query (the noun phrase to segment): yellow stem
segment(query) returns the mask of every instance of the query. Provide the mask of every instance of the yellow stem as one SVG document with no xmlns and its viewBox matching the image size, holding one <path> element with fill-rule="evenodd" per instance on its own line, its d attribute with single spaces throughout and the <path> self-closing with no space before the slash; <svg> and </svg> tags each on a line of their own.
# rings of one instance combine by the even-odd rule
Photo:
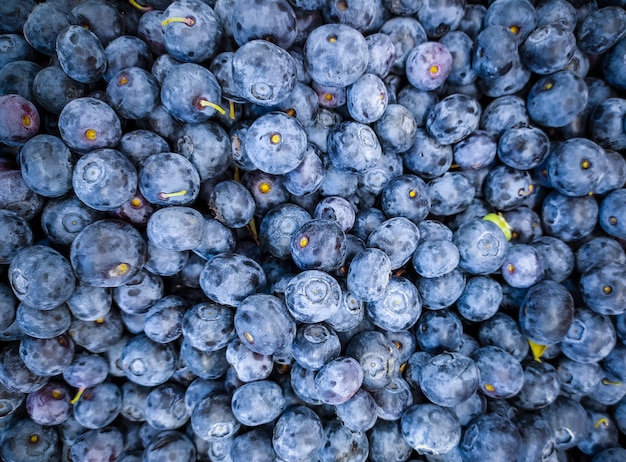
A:
<svg viewBox="0 0 626 462">
<path fill-rule="evenodd" d="M 211 102 L 204 99 L 199 99 L 201 100 L 197 103 L 201 106 L 204 107 L 210 107 L 214 109 L 220 113 L 220 114 L 225 115 L 226 111 L 222 108 L 216 104 Z"/>
<path fill-rule="evenodd" d="M 129 0 L 129 3 L 133 6 L 139 10 L 143 12 L 147 12 L 152 10 L 153 8 L 150 6 L 143 6 L 136 2 L 136 0 Z"/>
<path fill-rule="evenodd" d="M 80 387 L 76 395 L 70 402 L 72 405 L 76 403 L 80 398 L 83 394 L 86 389 L 86 387 Z"/>
</svg>

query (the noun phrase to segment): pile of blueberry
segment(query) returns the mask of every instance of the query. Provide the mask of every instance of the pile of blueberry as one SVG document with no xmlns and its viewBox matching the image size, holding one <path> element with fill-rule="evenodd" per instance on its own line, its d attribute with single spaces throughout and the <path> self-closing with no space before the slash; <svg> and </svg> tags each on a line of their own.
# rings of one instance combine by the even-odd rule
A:
<svg viewBox="0 0 626 462">
<path fill-rule="evenodd" d="M 0 461 L 5 462 L 335 462 L 583 462 L 626 462 L 626 4 L 625 0 L 1 0 L 0 5 Z"/>
</svg>

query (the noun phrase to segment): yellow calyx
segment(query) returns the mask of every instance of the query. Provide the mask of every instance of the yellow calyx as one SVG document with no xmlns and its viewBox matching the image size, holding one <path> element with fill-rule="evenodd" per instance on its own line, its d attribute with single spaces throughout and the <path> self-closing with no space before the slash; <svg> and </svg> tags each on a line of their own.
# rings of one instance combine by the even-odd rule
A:
<svg viewBox="0 0 626 462">
<path fill-rule="evenodd" d="M 611 216 L 610 218 L 609 216 L 609 223 L 612 225 L 616 225 L 618 221 L 616 217 L 615 216 Z"/>
<path fill-rule="evenodd" d="M 32 121 L 30 117 L 27 115 L 25 113 L 22 117 L 21 121 L 23 126 L 26 127 L 30 127 L 32 123 Z"/>
<path fill-rule="evenodd" d="M 516 25 L 511 25 L 509 29 L 514 35 L 518 35 L 520 31 L 520 27 Z"/>
<path fill-rule="evenodd" d="M 270 143 L 275 145 L 276 144 L 280 143 L 282 141 L 282 137 L 279 133 L 275 133 L 270 136 Z"/>
<path fill-rule="evenodd" d="M 51 395 L 53 398 L 58 400 L 63 398 L 63 392 L 60 390 L 56 389 L 52 391 Z"/>
<path fill-rule="evenodd" d="M 549 89 L 553 88 L 553 83 L 551 82 L 549 82 L 545 84 L 543 88 L 545 90 L 551 90 Z"/>
<path fill-rule="evenodd" d="M 581 168 L 587 170 L 585 169 L 589 169 L 591 166 L 591 162 L 588 160 L 586 159 L 581 162 Z"/>
<path fill-rule="evenodd" d="M 438 73 L 440 69 L 439 66 L 435 65 L 431 65 L 429 69 L 430 74 L 434 74 L 433 75 Z"/>
<path fill-rule="evenodd" d="M 333 99 L 333 95 L 329 93 L 325 93 L 323 98 L 327 101 L 331 101 Z"/>
<path fill-rule="evenodd" d="M 262 194 L 266 194 L 270 192 L 271 190 L 271 184 L 268 182 L 264 182 L 260 184 L 258 189 Z"/>
<path fill-rule="evenodd" d="M 118 81 L 118 85 L 122 86 L 125 85 L 129 82 L 128 76 L 127 75 L 123 75 L 119 77 Z"/>
<path fill-rule="evenodd" d="M 306 237 L 302 237 L 299 242 L 299 246 L 303 248 L 307 246 L 309 242 L 309 239 L 305 236 Z"/>
<path fill-rule="evenodd" d="M 333 43 L 337 41 L 337 36 L 335 35 L 331 35 L 327 37 L 327 41 L 331 43 Z"/>
<path fill-rule="evenodd" d="M 512 228 L 503 216 L 499 213 L 490 213 L 484 216 L 482 220 L 490 221 L 497 225 L 501 229 L 504 234 L 507 241 L 510 241 L 512 236 Z"/>
<path fill-rule="evenodd" d="M 513 273 L 515 272 L 515 268 L 513 264 L 508 264 L 506 269 L 509 273 Z"/>
<path fill-rule="evenodd" d="M 417 197 L 417 191 L 413 190 L 415 189 L 410 189 L 412 190 L 409 190 L 408 195 L 410 198 L 414 198 Z"/>
<path fill-rule="evenodd" d="M 296 117 L 296 110 L 293 108 L 289 108 L 286 112 L 286 114 L 292 117 Z"/>
<path fill-rule="evenodd" d="M 607 295 L 611 294 L 613 290 L 611 285 L 605 285 L 602 290 L 603 290 L 603 293 Z"/>
<path fill-rule="evenodd" d="M 31 434 L 29 438 L 29 442 L 34 444 L 38 442 L 39 440 L 39 435 L 35 434 Z"/>
<path fill-rule="evenodd" d="M 139 208 L 142 204 L 142 201 L 138 198 L 133 198 L 130 202 L 131 207 L 135 208 Z"/>
<path fill-rule="evenodd" d="M 489 392 L 491 393 L 495 391 L 495 387 L 491 384 L 487 383 L 484 385 L 484 389 Z"/>
<path fill-rule="evenodd" d="M 123 263 L 125 262 L 119 264 L 113 268 L 109 271 L 109 276 L 112 277 L 117 277 L 125 275 L 130 270 L 131 266 L 127 263 Z"/>
<path fill-rule="evenodd" d="M 162 27 L 164 27 L 169 24 L 174 23 L 183 23 L 190 27 L 194 25 L 195 25 L 196 20 L 192 17 L 173 17 L 165 20 L 161 22 Z"/>
<path fill-rule="evenodd" d="M 545 345 L 538 344 L 530 340 L 528 340 L 534 360 L 538 362 L 541 362 L 541 356 L 543 355 L 547 348 L 547 346 Z"/>
<path fill-rule="evenodd" d="M 243 334 L 245 339 L 250 343 L 254 343 L 254 337 L 248 332 L 246 332 Z"/>
<path fill-rule="evenodd" d="M 84 134 L 87 139 L 92 141 L 97 139 L 97 131 L 94 129 L 87 129 Z"/>
</svg>

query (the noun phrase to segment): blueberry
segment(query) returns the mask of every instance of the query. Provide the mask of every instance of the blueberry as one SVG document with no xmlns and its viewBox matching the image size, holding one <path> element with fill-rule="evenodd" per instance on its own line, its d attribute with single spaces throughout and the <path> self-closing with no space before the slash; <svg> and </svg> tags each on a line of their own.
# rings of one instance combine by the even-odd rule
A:
<svg viewBox="0 0 626 462">
<path fill-rule="evenodd" d="M 21 34 L 9 33 L 2 33 L 0 36 L 3 45 L 2 50 L 0 53 L 0 67 L 4 67 L 4 65 L 14 61 L 20 61 L 24 60 L 31 61 L 35 58 L 35 50 Z"/>
<path fill-rule="evenodd" d="M 67 259 L 60 253 L 52 248 L 40 245 L 34 245 L 23 249 L 17 252 L 11 260 L 8 272 L 11 285 L 16 297 L 23 303 L 41 310 L 47 310 L 57 307 L 67 300 L 74 290 L 75 282 L 74 272 Z M 50 268 L 54 268 L 55 272 L 49 272 Z"/>
<path fill-rule="evenodd" d="M 554 189 L 563 194 L 570 196 L 582 196 L 594 191 L 601 181 L 607 168 L 606 154 L 602 148 L 592 141 L 585 138 L 572 138 L 562 143 L 554 150 L 550 154 L 547 159 L 548 180 Z"/>
<path fill-rule="evenodd" d="M 141 193 L 150 203 L 157 205 L 184 205 L 192 203 L 199 194 L 200 184 L 200 178 L 198 172 L 191 162 L 183 156 L 170 152 L 162 152 L 148 156 L 142 164 L 138 176 L 138 186 Z"/>
<path fill-rule="evenodd" d="M 513 32 L 509 29 L 501 25 L 495 24 L 491 25 L 487 25 L 480 31 L 475 40 L 472 64 L 474 71 L 479 77 L 488 79 L 502 76 L 512 68 L 515 62 L 519 60 L 519 56 L 516 44 L 517 39 Z"/>
<path fill-rule="evenodd" d="M 626 215 L 623 203 L 623 199 L 626 195 L 626 189 L 622 188 L 610 192 L 602 201 L 600 205 L 598 222 L 604 231 L 614 238 L 623 239 L 626 235 L 625 219 Z"/>
<path fill-rule="evenodd" d="M 72 316 L 66 304 L 62 304 L 55 308 L 43 311 L 36 307 L 31 307 L 21 302 L 16 308 L 14 320 L 19 328 L 20 333 L 36 338 L 45 339 L 61 335 L 67 331 L 71 324 L 72 320 Z"/>
<path fill-rule="evenodd" d="M 618 89 L 624 89 L 626 82 L 619 67 L 619 61 L 624 57 L 626 42 L 623 37 L 613 47 L 609 49 L 603 62 L 603 73 L 607 83 Z M 623 9 L 622 11 L 622 17 L 624 14 Z"/>
<path fill-rule="evenodd" d="M 195 434 L 202 439 L 210 442 L 221 441 L 234 436 L 242 425 L 237 420 L 234 415 L 231 408 L 231 397 L 224 393 L 215 393 L 208 396 L 197 403 L 191 415 L 191 425 Z"/>
<path fill-rule="evenodd" d="M 495 346 L 482 346 L 473 353 L 470 357 L 475 361 L 480 373 L 480 389 L 482 393 L 491 398 L 509 398 L 518 394 L 523 386 L 523 370 L 519 360 L 499 347 Z"/>
<path fill-rule="evenodd" d="M 84 28 L 78 25 L 68 25 L 57 34 L 56 41 L 56 53 L 59 59 L 59 64 L 67 75 L 78 82 L 87 84 L 96 82 L 103 76 L 106 69 L 107 61 L 105 51 L 103 45 L 93 31 Z"/>
<path fill-rule="evenodd" d="M 315 377 L 315 387 L 320 398 L 323 403 L 336 405 L 344 403 L 354 395 L 358 390 L 363 382 L 364 373 L 362 367 L 356 359 L 348 356 L 344 356 L 335 358 L 327 363 L 320 369 Z"/>
<path fill-rule="evenodd" d="M 456 304 L 458 312 L 465 319 L 476 322 L 484 321 L 494 315 L 498 310 L 503 296 L 500 284 L 495 280 L 487 276 L 482 276 L 478 275 L 467 279 L 463 292 L 457 300 Z"/>
<path fill-rule="evenodd" d="M 275 296 L 258 293 L 246 297 L 238 306 L 234 319 L 235 329 L 242 343 L 257 353 L 269 355 L 288 347 L 295 337 L 296 331 L 295 322 L 282 301 Z"/>
<path fill-rule="evenodd" d="M 541 227 L 541 220 L 538 213 L 533 209 L 527 206 L 523 206 L 513 210 L 502 212 L 502 216 L 506 221 L 511 229 L 511 241 L 516 244 L 528 244 L 543 237 L 543 231 Z M 566 267 L 567 263 L 567 258 L 562 262 Z M 548 264 L 544 258 L 544 267 Z M 561 249 L 555 249 L 556 253 Z M 563 257 L 566 257 L 564 253 Z"/>
<path fill-rule="evenodd" d="M 38 423 L 27 417 L 14 420 L 10 430 L 6 433 L 11 439 L 0 448 L 0 455 L 3 459 L 14 461 L 29 459 L 34 461 L 41 462 L 59 457 L 61 452 L 60 445 L 59 436 L 55 428 L 47 426 Z M 121 433 L 119 442 L 121 442 Z"/>
<path fill-rule="evenodd" d="M 501 270 L 503 278 L 510 286 L 518 288 L 528 288 L 543 279 L 544 270 L 541 258 L 535 248 L 527 244 L 514 244 L 509 246 Z"/>
<path fill-rule="evenodd" d="M 304 159 L 304 155 L 307 144 L 305 131 L 298 120 L 281 112 L 271 112 L 260 117 L 253 122 L 247 132 L 244 142 L 245 149 L 254 165 L 264 172 L 277 175 L 287 173 L 297 167 Z"/>
<path fill-rule="evenodd" d="M 561 384 L 561 380 L 556 368 L 548 362 L 529 361 L 523 364 L 524 383 L 520 391 L 516 396 L 512 398 L 513 402 L 522 409 L 527 410 L 536 410 L 547 406 L 555 400 L 560 392 Z"/>
<path fill-rule="evenodd" d="M 150 71 L 153 65 L 153 57 L 147 44 L 139 38 L 133 35 L 121 35 L 110 42 L 105 49 L 105 54 L 107 58 L 107 67 L 103 77 L 104 80 L 111 83 L 115 76 L 125 69 L 130 68 L 139 68 L 145 71 Z M 153 84 L 162 83 L 156 76 L 151 74 L 148 80 L 151 80 Z M 158 87 L 151 85 L 150 93 L 155 93 L 158 98 Z"/>
<path fill-rule="evenodd" d="M 165 430 L 155 435 L 146 448 L 142 456 L 146 461 L 155 462 L 164 459 L 193 460 L 196 456 L 197 452 L 196 446 L 192 441 L 190 437 L 183 433 L 173 430 Z"/>
<path fill-rule="evenodd" d="M 304 406 L 293 406 L 282 413 L 275 425 L 273 433 L 272 441 L 274 449 L 279 457 L 286 459 L 304 459 L 309 458 L 316 454 L 321 448 L 324 441 L 323 429 L 321 421 L 317 414 L 309 408 Z"/>
<path fill-rule="evenodd" d="M 387 331 L 397 332 L 412 327 L 417 321 L 422 311 L 422 304 L 417 288 L 409 280 L 402 277 L 392 276 L 387 284 L 383 298 L 366 304 L 366 314 L 373 324 Z"/>
<path fill-rule="evenodd" d="M 375 166 L 382 154 L 382 149 L 379 141 L 373 129 L 366 124 L 355 121 L 347 121 L 336 125 L 331 128 L 328 136 L 327 145 L 328 152 L 330 159 L 334 166 L 340 170 L 352 173 L 363 173 Z"/>
<path fill-rule="evenodd" d="M 506 252 L 508 245 L 505 235 L 495 224 L 489 221 L 474 219 L 460 226 L 454 234 L 453 241 L 459 251 L 460 258 L 459 263 L 460 268 L 472 274 L 481 274 L 486 275 L 497 271 L 502 265 L 506 256 Z"/>
<path fill-rule="evenodd" d="M 347 284 L 348 288 L 357 299 L 366 302 L 371 302 L 379 300 L 384 297 L 385 291 L 389 281 L 391 269 L 391 264 L 388 256 L 382 250 L 374 248 L 367 248 L 356 255 L 349 266 L 347 278 Z"/>
<path fill-rule="evenodd" d="M 419 454 L 438 455 L 449 453 L 461 440 L 461 427 L 457 418 L 450 410 L 435 404 L 426 403 L 413 405 L 406 410 L 401 419 L 402 436 Z"/>
<path fill-rule="evenodd" d="M 147 336 L 139 334 L 130 339 L 122 351 L 121 366 L 123 371 L 128 379 L 140 385 L 149 386 L 155 386 L 166 382 L 174 372 L 178 359 L 173 346 L 169 344 L 162 344 L 152 341 Z"/>
<path fill-rule="evenodd" d="M 569 70 L 562 70 L 539 79 L 531 88 L 527 97 L 527 107 L 529 115 L 537 124 L 547 127 L 563 127 L 572 121 L 584 108 L 587 102 L 588 94 L 587 86 L 583 79 Z"/>
<path fill-rule="evenodd" d="M 599 208 L 596 200 L 591 196 L 572 197 L 563 195 L 555 191 L 550 191 L 544 199 L 541 208 L 541 217 L 544 230 L 551 235 L 562 240 L 567 243 L 584 237 L 588 235 L 593 231 L 598 219 Z"/>
<path fill-rule="evenodd" d="M 365 72 L 373 74 L 382 79 L 390 73 L 396 58 L 396 53 L 394 44 L 389 36 L 383 33 L 377 32 L 365 37 L 368 48 L 368 63 Z"/>
<path fill-rule="evenodd" d="M 345 234 L 338 223 L 334 220 L 320 219 L 312 219 L 299 227 L 295 234 L 293 234 L 291 241 L 291 255 L 294 262 L 300 269 L 307 270 L 311 270 L 330 271 L 338 269 L 344 261 L 347 249 L 346 238 Z"/>
<path fill-rule="evenodd" d="M 626 22 L 626 12 L 620 7 L 611 5 L 596 10 L 584 18 L 577 32 L 579 46 L 584 53 L 596 54 L 600 54 L 605 52 L 625 35 L 623 26 Z"/>
<path fill-rule="evenodd" d="M 392 343 L 381 333 L 377 331 L 364 331 L 353 336 L 349 342 L 345 351 L 347 355 L 354 358 L 360 363 L 363 370 L 363 385 L 365 389 L 370 390 L 379 389 L 390 383 L 391 379 L 397 375 L 399 366 L 397 363 Z"/>
<path fill-rule="evenodd" d="M 100 287 L 118 287 L 130 281 L 141 269 L 145 261 L 147 248 L 144 239 L 138 231 L 129 224 L 116 220 L 99 220 L 87 226 L 80 231 L 72 243 L 70 251 L 70 261 L 77 278 L 83 282 Z M 106 256 L 93 262 L 92 258 L 95 253 Z"/>
<path fill-rule="evenodd" d="M 405 461 L 409 459 L 413 450 L 412 446 L 408 443 L 403 434 L 400 421 L 387 421 L 380 418 L 369 432 L 368 435 L 370 446 L 369 458 L 375 462 L 392 461 Z"/>
<path fill-rule="evenodd" d="M 264 106 L 270 106 L 278 104 L 287 99 L 294 89 L 297 80 L 296 75 L 297 71 L 295 59 L 284 49 L 265 40 L 256 39 L 248 42 L 238 48 L 234 53 L 232 61 L 232 68 L 234 86 L 240 96 L 250 102 Z"/>
<path fill-rule="evenodd" d="M 366 436 L 364 432 L 356 431 L 351 429 L 339 421 L 334 420 L 324 426 L 324 442 L 322 447 L 318 452 L 317 456 L 320 462 L 329 462 L 337 460 L 337 458 L 349 453 L 356 460 L 365 460 L 369 451 L 369 444 Z"/>
<path fill-rule="evenodd" d="M 309 370 L 320 370 L 325 364 L 339 356 L 341 349 L 341 343 L 338 336 L 333 330 L 321 323 L 314 324 L 305 324 L 300 327 L 297 332 L 292 347 L 292 353 L 293 357 L 300 365 Z"/>
<path fill-rule="evenodd" d="M 480 128 L 496 138 L 499 139 L 508 128 L 517 127 L 528 126 L 530 120 L 524 100 L 518 96 L 514 95 L 502 96 L 495 99 L 485 106 L 481 114 Z"/>
<path fill-rule="evenodd" d="M 446 172 L 441 176 L 430 181 L 428 185 L 430 191 L 431 203 L 430 212 L 436 216 L 450 216 L 455 215 L 468 208 L 475 194 L 475 188 L 466 174 L 462 172 Z"/>
<path fill-rule="evenodd" d="M 626 268 L 623 264 L 611 262 L 602 265 L 598 265 L 591 268 L 581 275 L 579 283 L 581 294 L 585 303 L 591 310 L 604 315 L 619 315 L 624 311 L 622 304 L 617 301 L 623 297 L 622 294 L 624 289 L 622 281 L 623 273 Z"/>
<path fill-rule="evenodd" d="M 521 436 L 519 431 L 512 421 L 507 418 L 494 413 L 486 413 L 473 420 L 466 428 L 460 442 L 461 452 L 464 459 L 476 459 L 495 460 L 516 458 L 522 443 Z"/>
<path fill-rule="evenodd" d="M 431 202 L 429 193 L 426 184 L 420 177 L 410 174 L 405 174 L 393 178 L 385 187 L 382 192 L 381 201 L 382 209 L 385 214 L 390 217 L 401 216 L 407 218 L 417 224 L 426 218 L 430 209 Z"/>
<path fill-rule="evenodd" d="M 36 107 L 32 102 L 17 94 L 9 94 L 0 96 L 0 107 L 3 111 L 0 115 L 0 121 L 2 125 L 0 129 L 0 142 L 10 146 L 20 146 L 38 133 L 40 126 L 40 116 Z"/>
<path fill-rule="evenodd" d="M 254 39 L 263 39 L 275 44 L 286 50 L 290 48 L 296 39 L 298 31 L 296 25 L 296 14 L 291 5 L 285 0 L 273 0 L 262 5 L 257 2 L 247 0 L 236 3 L 232 13 L 233 37 L 240 47 Z"/>
<path fill-rule="evenodd" d="M 586 435 L 589 422 L 585 411 L 580 403 L 564 396 L 559 396 L 554 402 L 540 411 L 540 415 L 545 419 L 552 428 L 555 436 L 557 449 L 567 449 L 573 447 Z"/>
<path fill-rule="evenodd" d="M 538 344 L 550 344 L 557 343 L 565 337 L 572 323 L 574 315 L 574 303 L 571 294 L 560 284 L 553 281 L 546 280 L 534 285 L 527 293 L 520 307 L 519 317 L 520 327 L 524 335 L 529 339 Z"/>
<path fill-rule="evenodd" d="M 94 321 L 85 321 L 73 319 L 68 331 L 75 343 L 80 346 L 91 352 L 98 353 L 104 353 L 122 338 L 124 326 L 119 310 L 110 310 L 106 315 Z"/>
<path fill-rule="evenodd" d="M 424 179 L 432 179 L 440 176 L 447 172 L 452 164 L 453 160 L 453 145 L 441 144 L 423 128 L 418 128 L 416 134 L 413 145 L 406 151 L 402 155 L 403 164 L 406 171 L 417 175 Z"/>
<path fill-rule="evenodd" d="M 246 297 L 255 293 L 266 285 L 266 276 L 259 264 L 252 259 L 243 255 L 235 253 L 222 253 L 213 256 L 207 262 L 200 276 L 200 284 L 205 295 L 215 302 L 231 306 L 238 306 Z"/>
<path fill-rule="evenodd" d="M 482 323 L 478 328 L 478 340 L 482 346 L 493 345 L 501 348 L 512 355 L 520 361 L 524 359 L 529 351 L 529 347 L 527 339 L 522 334 L 517 321 L 505 313 L 499 312 Z"/>
<path fill-rule="evenodd" d="M 57 381 L 50 381 L 41 389 L 26 396 L 25 404 L 28 415 L 35 423 L 47 426 L 53 426 L 62 424 L 69 416 L 71 407 L 70 402 L 70 391 L 64 383 Z M 9 401 L 8 396 L 5 396 L 3 401 Z"/>
<path fill-rule="evenodd" d="M 376 422 L 377 418 L 376 408 L 376 404 L 370 394 L 365 389 L 360 388 L 349 400 L 341 404 L 335 405 L 336 414 L 346 427 L 353 431 L 359 431 L 364 432 L 372 428 Z"/>
<path fill-rule="evenodd" d="M 259 428 L 242 433 L 236 436 L 233 441 L 230 450 L 230 455 L 234 460 L 247 459 L 251 461 L 258 462 L 265 460 L 270 460 L 276 457 L 272 444 L 272 434 L 265 428 Z"/>
<path fill-rule="evenodd" d="M 61 137 L 70 149 L 83 153 L 100 148 L 114 148 L 120 141 L 122 134 L 121 123 L 119 118 L 111 106 L 101 100 L 91 97 L 85 97 L 72 100 L 64 107 L 59 116 L 58 124 Z"/>
<path fill-rule="evenodd" d="M 137 171 L 127 157 L 115 149 L 104 148 L 91 151 L 80 158 L 74 168 L 72 176 L 72 185 L 75 193 L 79 199 L 91 208 L 102 211 L 107 211 L 119 207 L 132 199 L 137 189 Z"/>
<path fill-rule="evenodd" d="M 445 352 L 452 352 L 456 351 L 461 347 L 463 330 L 460 318 L 452 311 L 445 309 L 439 309 L 435 310 L 424 310 L 416 325 L 416 335 L 418 344 L 421 349 L 433 355 L 439 354 Z"/>
<path fill-rule="evenodd" d="M 160 98 L 163 105 L 174 118 L 183 122 L 199 123 L 207 120 L 219 111 L 225 111 L 219 105 L 222 96 L 221 89 L 215 75 L 201 65 L 193 63 L 184 63 L 172 68 L 163 81 L 160 90 Z M 182 80 L 185 84 L 181 85 Z"/>
<path fill-rule="evenodd" d="M 465 138 L 478 128 L 481 115 L 481 108 L 477 100 L 469 96 L 460 94 L 453 94 L 444 98 L 433 106 L 426 119 L 426 128 L 429 134 L 435 138 L 439 143 L 445 145 L 457 143 Z"/>
<path fill-rule="evenodd" d="M 165 10 L 162 17 L 163 37 L 163 42 L 169 54 L 183 62 L 197 63 L 205 61 L 215 53 L 223 35 L 223 30 L 219 18 L 209 5 L 197 0 L 182 0 L 169 5 Z"/>
<path fill-rule="evenodd" d="M 511 167 L 521 170 L 529 170 L 543 163 L 549 153 L 549 139 L 545 132 L 538 128 L 534 127 L 511 127 L 504 132 L 498 143 L 497 151 L 498 157 L 502 162 Z"/>
<path fill-rule="evenodd" d="M 395 217 L 384 221 L 372 230 L 367 239 L 367 245 L 384 251 L 389 257 L 392 270 L 400 268 L 406 264 L 412 257 L 416 249 L 420 234 L 418 228 L 413 222 L 406 218 L 402 217 Z"/>
<path fill-rule="evenodd" d="M 470 398 L 478 388 L 479 381 L 478 370 L 472 359 L 457 353 L 443 353 L 433 357 L 425 363 L 421 369 L 419 386 L 426 397 L 434 404 L 450 408 L 455 406 Z"/>
<path fill-rule="evenodd" d="M 374 74 L 365 73 L 360 77 L 351 85 L 347 88 L 347 107 L 350 114 L 355 121 L 366 124 L 373 123 L 379 120 L 385 112 L 388 104 L 388 98 L 387 91 L 382 80 Z"/>
</svg>

